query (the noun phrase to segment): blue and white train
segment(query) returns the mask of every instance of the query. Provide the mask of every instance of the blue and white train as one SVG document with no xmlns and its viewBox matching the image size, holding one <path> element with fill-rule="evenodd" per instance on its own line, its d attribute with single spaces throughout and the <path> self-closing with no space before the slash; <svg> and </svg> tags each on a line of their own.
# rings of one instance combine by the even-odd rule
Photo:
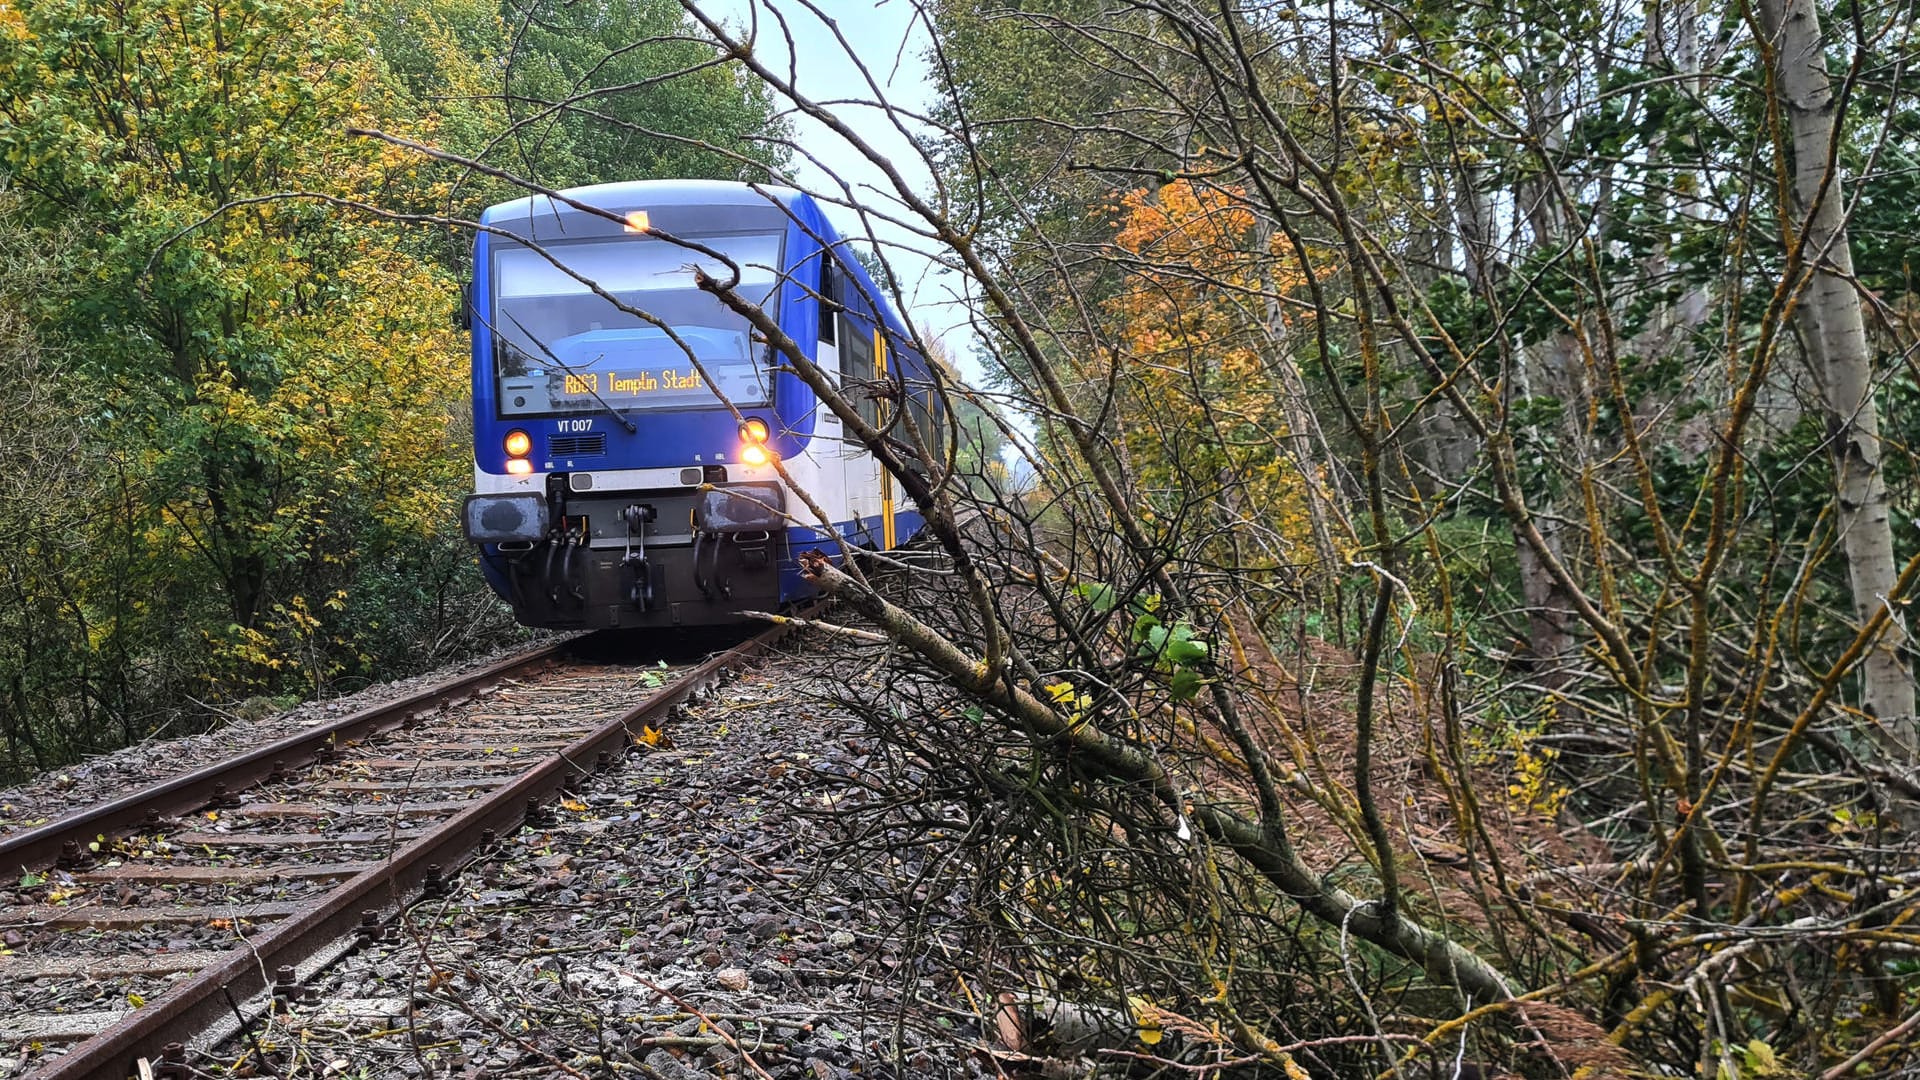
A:
<svg viewBox="0 0 1920 1080">
<path fill-rule="evenodd" d="M 707 181 L 645 181 L 575 188 L 565 198 L 607 212 L 602 216 L 541 195 L 496 205 L 484 213 L 464 308 L 472 333 L 475 487 L 462 512 L 466 536 L 478 545 L 485 577 L 525 625 L 571 629 L 656 627 L 737 622 L 741 610 L 771 610 L 813 595 L 794 558 L 809 549 L 840 553 L 829 527 L 856 546 L 888 550 L 913 535 L 922 522 L 911 504 L 898 505 L 892 478 L 746 319 L 695 286 L 695 265 L 723 282 L 733 273 L 724 261 L 647 233 L 648 228 L 723 254 L 741 270 L 739 294 L 764 308 L 868 419 L 900 436 L 903 408 L 924 433 L 941 427 L 930 370 L 898 318 L 812 198 L 801 192 Z M 782 485 L 775 459 L 830 520 L 823 521 Z M 617 307 L 584 283 L 582 277 L 622 302 Z"/>
</svg>

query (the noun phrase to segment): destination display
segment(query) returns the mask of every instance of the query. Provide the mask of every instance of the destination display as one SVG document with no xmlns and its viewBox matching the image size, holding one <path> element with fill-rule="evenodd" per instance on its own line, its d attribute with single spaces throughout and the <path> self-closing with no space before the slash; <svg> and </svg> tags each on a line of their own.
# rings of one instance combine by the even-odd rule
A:
<svg viewBox="0 0 1920 1080">
<path fill-rule="evenodd" d="M 707 385 L 698 370 L 681 371 L 665 369 L 656 372 L 642 372 L 629 376 L 624 376 L 617 372 L 607 372 L 605 387 L 601 387 L 601 374 L 596 372 L 565 376 L 563 381 L 564 393 L 568 395 L 590 395 L 600 393 L 635 395 L 668 391 L 702 389 Z"/>
</svg>

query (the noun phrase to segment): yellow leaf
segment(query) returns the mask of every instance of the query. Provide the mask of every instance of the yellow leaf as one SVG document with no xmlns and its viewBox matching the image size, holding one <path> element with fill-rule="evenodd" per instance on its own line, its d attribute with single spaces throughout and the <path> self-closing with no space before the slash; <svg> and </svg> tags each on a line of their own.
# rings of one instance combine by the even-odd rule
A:
<svg viewBox="0 0 1920 1080">
<path fill-rule="evenodd" d="M 562 808 L 568 811 L 577 813 L 586 812 L 589 808 L 584 802 L 571 798 L 563 798 L 560 804 Z"/>
<path fill-rule="evenodd" d="M 1160 1022 L 1159 1009 L 1147 998 L 1136 995 L 1130 995 L 1128 1000 L 1136 1026 L 1136 1036 L 1141 1043 L 1148 1046 L 1154 1046 L 1162 1040 L 1164 1032 Z"/>
<path fill-rule="evenodd" d="M 131 1007 L 137 1009 L 143 1007 L 146 1002 L 143 996 L 136 992 L 129 991 L 126 995 L 126 1000 Z"/>
<path fill-rule="evenodd" d="M 1742 1070 L 1743 1075 L 1751 1074 L 1757 1077 L 1768 1077 L 1782 1075 L 1777 1056 L 1769 1044 L 1763 1040 L 1756 1038 L 1749 1041 L 1745 1048 L 1746 1069 Z"/>
<path fill-rule="evenodd" d="M 633 737 L 637 743 L 651 747 L 659 745 L 663 737 L 662 731 L 649 726 L 643 726 L 642 731 Z"/>
<path fill-rule="evenodd" d="M 35 36 L 27 27 L 23 16 L 14 4 L 0 4 L 0 26 L 9 36 L 22 41 L 32 40 Z"/>
</svg>

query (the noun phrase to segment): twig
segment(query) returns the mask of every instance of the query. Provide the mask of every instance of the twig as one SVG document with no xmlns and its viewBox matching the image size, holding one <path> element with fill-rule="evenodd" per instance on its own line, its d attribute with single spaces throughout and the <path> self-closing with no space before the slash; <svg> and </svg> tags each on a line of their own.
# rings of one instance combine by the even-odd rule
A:
<svg viewBox="0 0 1920 1080">
<path fill-rule="evenodd" d="M 742 617 L 765 620 L 776 625 L 786 625 L 803 628 L 817 629 L 869 643 L 886 644 L 891 640 L 881 634 L 825 622 L 764 612 L 743 610 L 737 613 Z"/>
<path fill-rule="evenodd" d="M 1920 1011 L 1917 1011 L 1900 1024 L 1884 1033 L 1851 1057 L 1823 1073 L 1819 1080 L 1839 1080 L 1851 1074 L 1854 1069 L 1893 1042 L 1912 1032 L 1916 1027 L 1920 1027 Z"/>
<path fill-rule="evenodd" d="M 229 1008 L 247 1039 L 261 1068 L 271 1075 L 277 1077 L 281 1076 L 281 1072 L 269 1059 L 259 1041 L 253 1025 L 246 1018 L 235 999 L 230 988 L 223 988 L 222 993 Z"/>
<path fill-rule="evenodd" d="M 722 1039 L 763 1080 L 773 1080 L 773 1078 L 730 1033 L 726 1032 L 717 1022 L 686 1000 L 646 978 L 630 972 L 624 972 L 641 984 L 673 1002 L 687 1012 L 698 1017 Z"/>
<path fill-rule="evenodd" d="M 665 1035 L 664 1036 L 644 1037 L 636 1041 L 638 1046 L 646 1048 L 671 1048 L 705 1050 L 725 1045 L 738 1050 L 737 1044 L 731 1039 L 719 1035 L 711 1036 L 691 1036 Z M 785 1052 L 785 1044 L 774 1043 L 763 1044 L 764 1048 Z"/>
</svg>

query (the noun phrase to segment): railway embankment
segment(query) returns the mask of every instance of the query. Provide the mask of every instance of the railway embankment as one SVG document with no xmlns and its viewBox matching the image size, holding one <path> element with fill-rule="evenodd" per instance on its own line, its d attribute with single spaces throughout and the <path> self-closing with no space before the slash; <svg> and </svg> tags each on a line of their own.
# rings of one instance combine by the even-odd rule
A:
<svg viewBox="0 0 1920 1080">
<path fill-rule="evenodd" d="M 204 729 L 166 738 L 151 739 L 57 769 L 0 790 L 0 836 L 43 824 L 87 805 L 102 803 L 133 791 L 325 725 L 349 714 L 406 698 L 465 672 L 481 670 L 527 650 L 523 644 L 413 677 L 371 685 L 355 693 L 304 703 L 290 709 L 260 714 L 258 702 L 204 707 L 206 718 Z"/>
<path fill-rule="evenodd" d="M 918 866 L 943 854 L 920 846 L 903 858 L 867 829 L 869 746 L 854 719 L 829 704 L 841 675 L 816 640 L 789 639 L 775 654 L 751 661 L 672 711 L 632 727 L 624 753 L 582 770 L 517 828 L 501 828 L 421 894 L 388 895 L 363 932 L 321 961 L 265 973 L 277 981 L 272 1010 L 234 1008 L 212 1036 L 147 1062 L 157 1076 L 763 1076 L 982 1076 L 982 1018 L 968 991 L 974 962 L 946 925 L 961 916 L 964 898 L 914 888 Z M 422 728 L 395 734 L 408 748 L 347 746 L 326 771 L 327 805 L 359 807 L 312 822 L 275 814 L 253 795 L 132 838 L 138 850 L 70 872 L 28 873 L 0 883 L 0 899 L 21 915 L 75 905 L 86 918 L 22 919 L 0 943 L 0 964 L 25 974 L 10 993 L 47 1033 L 0 1049 L 0 1076 L 31 1075 L 60 1061 L 59 1016 L 73 1017 L 76 1032 L 153 1008 L 221 950 L 243 949 L 321 892 L 285 867 L 345 860 L 355 869 L 390 854 L 419 829 L 395 812 L 368 826 L 358 803 L 414 803 L 465 774 L 463 766 L 420 770 L 418 758 L 461 750 Z M 144 746 L 10 790 L 8 833 L 330 721 L 374 702 L 356 699 L 226 728 L 219 734 Z M 251 813 L 287 842 L 263 848 L 217 834 Z M 114 923 L 104 908 L 185 911 L 192 918 Z M 92 878 L 151 861 L 154 883 L 108 885 Z M 252 859 L 276 869 L 256 882 L 212 878 Z M 218 917 L 215 905 L 264 904 L 260 921 Z M 377 779 L 404 759 L 417 759 L 406 778 Z M 344 786 L 400 784 L 394 791 L 345 792 Z M 208 882 L 163 880 L 204 867 Z M 368 697 L 390 700 L 413 688 L 384 688 Z"/>
<path fill-rule="evenodd" d="M 852 720 L 819 699 L 827 689 L 817 656 L 787 654 L 738 676 L 637 743 L 626 767 L 599 775 L 555 805 L 538 823 L 483 853 L 438 899 L 415 905 L 381 937 L 332 969 L 273 1025 L 220 1046 L 201 1063 L 267 1061 L 283 1075 L 501 1076 L 510 1075 L 766 1076 L 815 1080 L 854 1076 L 985 1076 L 973 1055 L 980 1024 L 950 1001 L 916 1000 L 905 987 L 940 985 L 953 992 L 967 959 L 941 931 L 942 916 L 957 915 L 963 898 L 913 896 L 892 853 L 856 843 L 869 749 Z"/>
</svg>

